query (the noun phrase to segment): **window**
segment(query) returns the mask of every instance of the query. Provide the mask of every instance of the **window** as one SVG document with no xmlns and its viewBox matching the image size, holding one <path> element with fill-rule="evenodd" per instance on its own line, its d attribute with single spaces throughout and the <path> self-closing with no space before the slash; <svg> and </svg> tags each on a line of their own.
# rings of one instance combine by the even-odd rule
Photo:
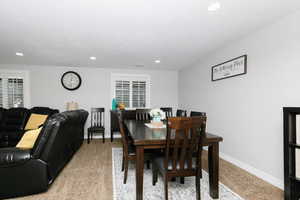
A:
<svg viewBox="0 0 300 200">
<path fill-rule="evenodd" d="M 21 78 L 10 78 L 8 79 L 7 80 L 7 99 L 8 99 L 7 103 L 9 108 L 14 107 L 24 107 L 23 87 L 23 79 Z"/>
<path fill-rule="evenodd" d="M 124 106 L 126 107 L 130 107 L 130 81 L 117 80 L 116 82 L 115 91 L 115 97 L 117 102 L 121 102 L 126 105 Z"/>
<path fill-rule="evenodd" d="M 28 74 L 25 72 L 0 71 L 0 107 L 8 108 L 15 107 L 24 107 L 27 102 L 26 106 L 28 106 L 28 91 L 26 94 L 25 90 L 28 87 L 25 84 Z"/>
<path fill-rule="evenodd" d="M 2 80 L 0 77 L 0 108 L 3 107 L 3 102 L 2 89 Z"/>
<path fill-rule="evenodd" d="M 132 107 L 146 107 L 146 81 L 133 81 L 132 84 Z"/>
<path fill-rule="evenodd" d="M 146 75 L 130 75 L 116 74 L 112 74 L 112 94 L 113 98 L 116 98 L 117 103 L 122 103 L 124 104 L 126 108 L 143 108 L 150 107 L 150 77 Z"/>
</svg>

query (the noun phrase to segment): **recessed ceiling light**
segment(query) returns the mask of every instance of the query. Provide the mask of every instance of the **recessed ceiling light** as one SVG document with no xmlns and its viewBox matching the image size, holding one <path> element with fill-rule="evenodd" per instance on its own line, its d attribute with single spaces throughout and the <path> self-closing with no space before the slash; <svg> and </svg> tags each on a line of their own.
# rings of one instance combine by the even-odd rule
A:
<svg viewBox="0 0 300 200">
<path fill-rule="evenodd" d="M 96 60 L 96 57 L 92 56 L 89 58 L 92 60 Z"/>
<path fill-rule="evenodd" d="M 162 61 L 159 60 L 155 60 L 155 63 L 160 63 Z"/>
<path fill-rule="evenodd" d="M 208 7 L 208 11 L 209 11 L 213 12 L 218 10 L 222 7 L 221 6 L 220 2 L 213 2 L 215 3 L 211 3 Z"/>
<path fill-rule="evenodd" d="M 20 52 L 16 52 L 16 55 L 19 56 L 24 56 L 24 54 Z"/>
</svg>

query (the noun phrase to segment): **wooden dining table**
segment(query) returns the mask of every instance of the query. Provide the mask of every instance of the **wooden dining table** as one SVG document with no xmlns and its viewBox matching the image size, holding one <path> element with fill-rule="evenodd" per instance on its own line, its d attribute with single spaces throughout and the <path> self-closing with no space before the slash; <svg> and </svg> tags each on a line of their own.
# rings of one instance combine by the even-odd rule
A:
<svg viewBox="0 0 300 200">
<path fill-rule="evenodd" d="M 150 122 L 131 120 L 125 120 L 124 122 L 128 129 L 130 135 L 133 140 L 134 144 L 136 148 L 136 200 L 143 200 L 143 186 L 144 164 L 144 149 L 164 149 L 166 144 L 166 135 L 167 131 L 166 128 L 150 128 L 144 124 Z M 203 145 L 208 147 L 208 162 L 209 184 L 209 193 L 212 198 L 219 198 L 219 146 L 219 142 L 223 141 L 223 138 L 213 134 L 207 133 L 203 140 Z"/>
</svg>

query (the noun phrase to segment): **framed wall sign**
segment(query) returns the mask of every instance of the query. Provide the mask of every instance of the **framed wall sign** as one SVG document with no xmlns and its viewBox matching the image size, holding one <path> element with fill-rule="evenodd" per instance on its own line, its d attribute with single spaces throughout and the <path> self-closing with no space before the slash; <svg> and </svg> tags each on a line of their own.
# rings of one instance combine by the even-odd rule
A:
<svg viewBox="0 0 300 200">
<path fill-rule="evenodd" d="M 216 65 L 212 67 L 212 73 L 211 75 L 212 81 L 216 81 L 219 80 L 236 76 L 244 74 L 248 73 L 247 72 L 247 55 L 243 55 L 243 56 L 238 57 L 220 64 Z"/>
</svg>

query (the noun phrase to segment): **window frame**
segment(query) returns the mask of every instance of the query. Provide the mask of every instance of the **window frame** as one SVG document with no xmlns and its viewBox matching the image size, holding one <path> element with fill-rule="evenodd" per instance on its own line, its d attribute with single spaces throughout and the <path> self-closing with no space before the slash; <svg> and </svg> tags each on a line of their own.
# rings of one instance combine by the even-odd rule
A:
<svg viewBox="0 0 300 200">
<path fill-rule="evenodd" d="M 23 102 L 24 107 L 30 108 L 29 107 L 31 106 L 30 101 L 30 79 L 29 72 L 24 70 L 17 70 L 19 71 L 13 70 L 9 70 L 3 69 L 5 70 L 0 70 L 0 78 L 4 79 L 13 78 L 18 78 L 23 79 Z M 2 85 L 2 89 L 5 87 L 7 87 L 7 82 L 6 84 L 3 80 Z M 5 106 L 4 104 L 2 105 Z M 5 108 L 7 107 L 3 107 Z"/>
<path fill-rule="evenodd" d="M 130 103 L 130 107 L 125 108 L 131 110 L 129 109 L 144 108 L 150 108 L 151 106 L 150 95 L 151 83 L 151 79 L 150 75 L 142 74 L 129 74 L 115 73 L 111 73 L 111 107 L 112 105 L 112 99 L 116 97 L 116 90 L 115 92 L 116 82 L 117 80 L 130 81 L 130 94 L 129 92 L 130 97 L 129 101 Z M 135 81 L 145 81 L 146 83 L 146 103 L 145 107 L 132 107 L 132 82 Z"/>
</svg>

